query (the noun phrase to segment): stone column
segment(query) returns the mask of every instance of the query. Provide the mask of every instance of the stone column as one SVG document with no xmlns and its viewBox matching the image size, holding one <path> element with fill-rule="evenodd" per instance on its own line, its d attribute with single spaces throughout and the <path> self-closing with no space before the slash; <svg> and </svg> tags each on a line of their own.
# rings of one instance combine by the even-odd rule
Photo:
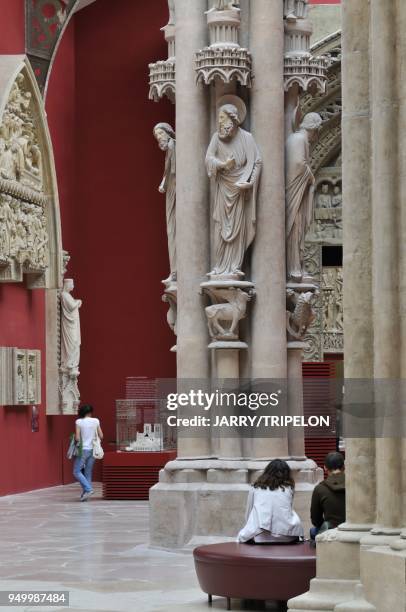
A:
<svg viewBox="0 0 406 612">
<path fill-rule="evenodd" d="M 302 369 L 303 351 L 306 345 L 302 342 L 288 342 L 288 354 L 287 358 L 289 387 L 288 385 L 288 411 L 291 416 L 303 416 L 303 384 Z M 292 459 L 305 460 L 304 432 L 304 428 L 292 427 L 288 431 L 289 451 L 289 455 Z"/>
<path fill-rule="evenodd" d="M 237 348 L 233 348 L 229 347 L 221 348 L 220 347 L 212 349 L 215 353 L 216 369 L 216 378 L 221 384 L 221 391 L 226 392 L 235 392 L 238 386 L 239 374 L 239 358 L 240 350 L 248 348 L 242 341 Z M 242 459 L 242 450 L 241 439 L 238 434 L 238 428 L 229 427 L 224 429 L 222 434 L 218 441 L 218 455 L 220 459 Z M 233 415 L 237 413 L 236 407 L 232 406 L 228 409 L 223 405 L 221 414 Z M 224 345 L 231 344 L 231 343 L 224 343 Z M 214 343 L 220 345 L 222 343 Z"/>
<path fill-rule="evenodd" d="M 373 372 L 372 281 L 371 260 L 365 255 L 370 252 L 371 230 L 371 218 L 370 159 L 371 153 L 369 103 L 369 0 L 348 0 L 343 3 L 342 73 L 343 87 L 342 149 L 343 157 L 343 184 L 344 264 L 343 268 L 344 282 L 344 328 L 345 350 L 345 378 L 373 378 Z M 375 518 L 375 452 L 373 439 L 357 439 L 347 438 L 346 443 L 346 508 L 348 529 L 356 526 L 368 530 Z"/>
<path fill-rule="evenodd" d="M 209 187 L 204 160 L 209 139 L 209 110 L 206 92 L 203 86 L 196 86 L 194 66 L 194 51 L 207 45 L 207 23 L 206 18 L 207 0 L 175 0 L 176 24 L 176 42 L 178 51 L 176 62 L 176 119 L 177 141 L 177 197 L 176 208 L 178 287 L 177 350 L 177 374 L 180 387 L 188 384 L 188 380 L 209 379 L 208 333 L 200 289 L 201 283 L 209 269 Z M 178 445 L 178 454 L 182 457 L 205 456 L 210 455 L 209 438 L 181 439 Z"/>
<path fill-rule="evenodd" d="M 264 0 L 255 0 L 250 7 L 250 47 L 253 57 L 255 75 L 251 96 L 251 128 L 262 155 L 263 165 L 257 215 L 257 231 L 252 254 L 252 280 L 256 286 L 256 296 L 252 312 L 252 360 L 251 379 L 287 379 L 286 318 L 285 212 L 284 147 L 285 143 L 284 120 L 284 39 L 283 2 Z M 288 457 L 287 437 L 282 438 L 256 439 L 253 445 L 254 457 L 268 458 L 277 456 Z"/>
<path fill-rule="evenodd" d="M 398 103 L 399 107 L 398 124 L 398 128 L 399 134 L 406 134 L 406 82 L 405 65 L 403 61 L 398 68 Z M 404 239 L 399 241 L 398 249 L 399 265 L 398 271 L 399 295 L 399 311 L 405 313 L 406 311 L 406 242 Z M 402 2 L 399 5 L 397 18 L 398 22 L 398 29 L 396 42 L 396 46 L 400 58 L 405 57 L 406 49 L 406 37 L 403 35 L 406 30 L 406 3 Z M 404 136 L 401 145 L 401 157 L 399 161 L 398 175 L 399 187 L 399 200 L 404 203 L 406 200 L 406 169 L 405 162 L 406 142 Z M 402 485 L 403 497 L 402 501 L 403 515 L 402 526 L 406 528 L 406 470 L 403 470 L 402 479 Z M 402 348 L 406 346 L 406 316 L 400 317 L 400 339 Z M 406 237 L 406 214 L 403 206 L 400 212 L 400 221 L 399 226 L 400 236 Z M 406 379 L 406 357 L 403 350 L 401 353 L 400 364 L 400 376 L 401 380 Z M 402 465 L 406 466 L 406 439 L 402 439 Z M 404 531 L 405 545 L 406 543 L 406 529 Z M 402 400 L 405 395 L 402 388 Z M 405 425 L 403 425 L 403 432 L 405 432 Z"/>
<path fill-rule="evenodd" d="M 399 379 L 399 367 L 398 284 L 398 242 L 397 238 L 398 202 L 397 164 L 398 148 L 394 144 L 394 138 L 398 137 L 397 120 L 398 93 L 396 83 L 396 63 L 394 38 L 396 25 L 396 9 L 392 3 L 371 0 L 371 57 L 372 145 L 372 259 L 374 307 L 373 314 L 374 338 L 374 379 Z M 400 526 L 401 512 L 401 496 L 392 496 L 399 484 L 399 441 L 395 438 L 376 438 L 377 498 L 377 529 L 386 531 Z M 390 408 L 397 400 L 394 392 L 393 403 L 387 395 L 392 390 L 385 388 L 381 394 L 378 386 L 377 393 Z"/>
</svg>

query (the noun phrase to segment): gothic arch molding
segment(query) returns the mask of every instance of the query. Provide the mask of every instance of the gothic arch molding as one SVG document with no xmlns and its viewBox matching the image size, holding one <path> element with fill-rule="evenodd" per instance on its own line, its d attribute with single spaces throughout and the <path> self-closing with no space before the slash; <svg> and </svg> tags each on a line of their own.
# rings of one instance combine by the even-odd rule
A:
<svg viewBox="0 0 406 612">
<path fill-rule="evenodd" d="M 61 256 L 62 252 L 60 215 L 57 185 L 52 146 L 42 99 L 33 71 L 27 59 L 22 56 L 0 56 L 0 214 L 3 221 L 0 239 L 0 282 L 21 282 L 26 279 L 29 288 L 57 289 L 61 286 L 62 268 Z"/>
<path fill-rule="evenodd" d="M 63 258 L 60 214 L 56 174 L 51 140 L 42 97 L 29 61 L 25 56 L 4 56 L 0 57 L 0 283 L 25 283 L 28 289 L 45 289 L 46 361 L 46 400 L 47 414 L 59 414 L 58 374 L 59 370 L 59 320 L 58 299 L 63 277 Z"/>
<path fill-rule="evenodd" d="M 311 161 L 312 170 L 316 178 L 316 187 L 314 219 L 306 238 L 306 267 L 319 282 L 321 291 L 316 306 L 316 317 L 305 338 L 308 347 L 305 353 L 305 361 L 322 361 L 327 353 L 339 353 L 343 351 L 342 273 L 340 267 L 322 267 L 322 250 L 324 246 L 342 246 L 342 195 L 341 150 L 342 143 L 341 128 L 342 111 L 341 94 L 341 30 L 314 44 L 311 50 L 312 55 L 324 55 L 330 63 L 328 67 L 326 93 L 313 96 L 303 93 L 300 102 L 301 115 L 314 111 L 322 116 L 323 122 L 319 138 L 312 150 Z"/>
</svg>

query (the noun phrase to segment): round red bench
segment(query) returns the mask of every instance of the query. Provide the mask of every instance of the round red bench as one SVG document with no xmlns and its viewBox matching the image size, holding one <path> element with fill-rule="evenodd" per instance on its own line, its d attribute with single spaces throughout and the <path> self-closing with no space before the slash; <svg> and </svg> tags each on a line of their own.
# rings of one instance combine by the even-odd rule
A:
<svg viewBox="0 0 406 612">
<path fill-rule="evenodd" d="M 307 542 L 287 545 L 256 545 L 228 542 L 197 547 L 193 552 L 196 571 L 200 587 L 208 596 L 209 605 L 213 595 L 227 598 L 227 609 L 231 609 L 231 598 L 241 599 L 272 600 L 284 602 L 309 590 L 310 580 L 316 576 L 316 551 Z"/>
</svg>

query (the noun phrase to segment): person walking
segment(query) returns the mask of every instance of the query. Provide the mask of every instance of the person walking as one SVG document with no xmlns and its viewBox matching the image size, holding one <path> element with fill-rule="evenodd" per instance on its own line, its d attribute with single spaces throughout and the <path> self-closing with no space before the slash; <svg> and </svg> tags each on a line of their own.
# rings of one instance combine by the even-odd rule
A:
<svg viewBox="0 0 406 612">
<path fill-rule="evenodd" d="M 81 454 L 74 459 L 73 475 L 80 484 L 82 488 L 82 493 L 79 501 L 86 501 L 94 493 L 92 483 L 92 474 L 95 458 L 93 455 L 93 442 L 97 435 L 102 441 L 103 437 L 103 433 L 101 429 L 99 419 L 93 417 L 93 407 L 89 405 L 83 405 L 79 410 L 79 417 L 76 421 L 75 439 L 77 443 L 81 445 Z"/>
</svg>

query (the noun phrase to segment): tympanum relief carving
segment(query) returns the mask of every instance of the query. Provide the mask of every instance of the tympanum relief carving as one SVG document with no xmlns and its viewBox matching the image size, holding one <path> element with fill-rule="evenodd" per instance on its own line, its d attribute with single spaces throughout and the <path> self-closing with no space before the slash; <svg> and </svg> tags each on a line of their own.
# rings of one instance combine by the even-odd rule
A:
<svg viewBox="0 0 406 612">
<path fill-rule="evenodd" d="M 49 268 L 48 246 L 49 241 L 46 212 L 47 200 L 44 193 L 44 182 L 41 145 L 37 131 L 36 118 L 32 94 L 28 87 L 26 78 L 22 72 L 17 77 L 11 88 L 7 104 L 3 113 L 0 128 L 0 281 L 21 281 L 24 273 L 41 275 Z"/>
</svg>

